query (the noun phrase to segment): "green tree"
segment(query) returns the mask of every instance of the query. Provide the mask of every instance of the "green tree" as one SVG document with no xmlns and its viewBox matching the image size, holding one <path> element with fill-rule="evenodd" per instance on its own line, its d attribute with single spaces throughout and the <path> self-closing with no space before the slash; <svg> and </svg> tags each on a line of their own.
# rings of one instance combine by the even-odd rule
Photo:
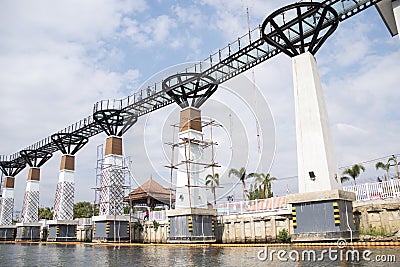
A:
<svg viewBox="0 0 400 267">
<path fill-rule="evenodd" d="M 250 177 L 246 174 L 246 169 L 243 167 L 239 169 L 241 170 L 233 169 L 235 168 L 230 169 L 228 176 L 231 177 L 232 175 L 238 177 L 242 184 L 242 188 L 243 200 L 246 200 L 246 196 L 245 191 L 246 193 L 246 187 L 245 180 Z"/>
<path fill-rule="evenodd" d="M 345 169 L 342 174 L 341 181 L 348 181 L 351 177 L 354 181 L 354 185 L 356 185 L 356 178 L 360 175 L 361 171 L 365 172 L 365 168 L 363 165 L 359 164 L 355 164 L 350 168 Z"/>
<path fill-rule="evenodd" d="M 75 204 L 74 205 L 73 210 L 74 216 L 72 217 L 77 218 L 88 218 L 93 216 L 93 205 L 89 202 L 79 202 Z"/>
<path fill-rule="evenodd" d="M 38 218 L 39 220 L 42 219 L 52 220 L 53 216 L 53 208 L 47 207 L 45 208 L 39 208 L 38 211 Z"/>
<path fill-rule="evenodd" d="M 214 176 L 212 174 L 208 174 L 206 177 L 206 185 L 211 187 L 212 192 L 214 200 L 214 207 L 216 204 L 216 187 L 220 186 L 219 185 L 219 174 L 217 173 L 215 173 Z"/>
<path fill-rule="evenodd" d="M 381 162 L 377 162 L 375 166 L 376 170 L 382 169 L 387 173 L 384 175 L 384 179 L 385 181 L 388 180 L 389 176 L 389 174 L 390 164 L 388 160 L 388 163 L 384 164 L 386 163 Z"/>
<path fill-rule="evenodd" d="M 249 200 L 262 199 L 264 194 L 263 191 L 262 187 L 256 183 L 252 184 L 250 184 L 250 187 L 248 191 L 247 192 L 247 197 Z"/>
<path fill-rule="evenodd" d="M 278 180 L 276 179 L 278 178 L 270 176 L 270 173 L 265 173 L 267 174 L 262 173 L 258 173 L 257 175 L 256 173 L 256 177 L 255 181 L 259 183 L 262 188 L 262 198 L 269 198 L 273 197 L 272 186 L 272 181 Z"/>
</svg>

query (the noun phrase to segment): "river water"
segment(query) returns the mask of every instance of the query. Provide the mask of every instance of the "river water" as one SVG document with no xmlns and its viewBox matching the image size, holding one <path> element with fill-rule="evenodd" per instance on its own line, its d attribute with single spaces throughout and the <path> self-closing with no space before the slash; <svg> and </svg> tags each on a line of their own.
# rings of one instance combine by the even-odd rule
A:
<svg viewBox="0 0 400 267">
<path fill-rule="evenodd" d="M 343 253 L 342 261 L 338 252 L 331 251 L 331 256 L 327 251 L 324 255 L 324 260 L 320 260 L 323 247 L 315 250 L 316 256 L 314 260 L 308 256 L 313 249 L 309 248 L 302 261 L 302 253 L 305 249 L 286 247 L 269 248 L 257 247 L 203 247 L 167 246 L 109 246 L 86 244 L 69 245 L 59 244 L 0 244 L 0 266 L 88 266 L 155 266 L 159 267 L 166 266 L 266 266 L 400 266 L 400 248 L 396 247 L 374 248 L 359 248 L 360 262 L 351 261 L 351 256 L 347 262 Z M 376 258 L 393 261 L 395 256 L 397 262 L 377 263 Z M 364 260 L 362 254 L 368 249 L 366 255 Z M 278 252 L 282 254 L 278 260 Z M 270 257 L 272 252 L 272 261 Z"/>
</svg>

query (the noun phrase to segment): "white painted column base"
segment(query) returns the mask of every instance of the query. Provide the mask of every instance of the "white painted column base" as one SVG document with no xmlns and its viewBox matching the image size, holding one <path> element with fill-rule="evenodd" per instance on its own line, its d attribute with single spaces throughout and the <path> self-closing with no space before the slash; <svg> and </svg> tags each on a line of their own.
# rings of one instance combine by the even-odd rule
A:
<svg viewBox="0 0 400 267">
<path fill-rule="evenodd" d="M 325 190 L 340 189 L 341 185 L 339 181 L 337 164 L 333 146 L 328 118 L 323 93 L 322 86 L 318 72 L 316 60 L 311 53 L 306 52 L 293 58 L 293 71 L 296 121 L 297 154 L 298 166 L 298 173 L 299 193 L 312 192 Z"/>
<path fill-rule="evenodd" d="M 38 181 L 32 180 L 28 180 L 27 183 L 26 188 L 23 205 L 22 216 L 22 222 L 25 223 L 37 222 L 38 220 L 39 197 L 39 186 L 40 182 Z"/>
<path fill-rule="evenodd" d="M 14 202 L 14 188 L 3 188 L 2 195 L 1 203 L 0 220 L 0 225 L 12 225 L 13 216 Z"/>
<path fill-rule="evenodd" d="M 56 196 L 54 206 L 54 213 L 53 220 L 73 220 L 73 216 L 74 194 L 74 171 L 63 169 L 65 170 L 60 170 L 59 174 L 59 178 L 56 191 Z"/>
</svg>

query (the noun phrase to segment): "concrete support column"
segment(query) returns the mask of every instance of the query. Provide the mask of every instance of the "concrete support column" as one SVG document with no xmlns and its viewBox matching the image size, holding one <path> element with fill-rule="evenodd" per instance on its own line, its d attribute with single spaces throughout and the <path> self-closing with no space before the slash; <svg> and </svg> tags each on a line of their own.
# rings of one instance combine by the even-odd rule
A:
<svg viewBox="0 0 400 267">
<path fill-rule="evenodd" d="M 255 242 L 256 240 L 256 235 L 255 231 L 256 223 L 253 218 L 250 218 L 250 223 L 249 221 L 250 227 L 250 242 Z"/>
<path fill-rule="evenodd" d="M 74 174 L 75 156 L 71 155 L 63 155 L 61 160 L 59 176 L 56 192 L 54 207 L 54 213 L 53 220 L 73 220 L 74 191 Z"/>
<path fill-rule="evenodd" d="M 400 27 L 400 0 L 382 0 L 375 5 L 379 13 L 387 28 L 392 36 L 398 35 L 400 39 L 399 31 Z"/>
<path fill-rule="evenodd" d="M 340 189 L 341 185 L 338 178 L 338 171 L 329 124 L 323 93 L 322 86 L 318 72 L 316 60 L 311 53 L 306 52 L 292 58 L 293 67 L 294 90 L 295 102 L 296 126 L 297 150 L 299 193 L 336 189 Z"/>
<path fill-rule="evenodd" d="M 22 222 L 24 223 L 37 222 L 38 220 L 39 197 L 40 170 L 40 168 L 35 167 L 31 167 L 29 170 L 24 199 L 22 211 Z"/>
<path fill-rule="evenodd" d="M 13 177 L 5 177 L 4 182 L 4 186 L 3 186 L 0 216 L 0 225 L 12 225 L 13 214 L 14 204 L 14 188 L 15 178 Z"/>
<path fill-rule="evenodd" d="M 106 139 L 105 157 L 104 160 L 102 173 L 103 175 L 101 183 L 100 200 L 100 206 L 99 215 L 123 215 L 123 207 L 122 202 L 124 195 L 123 182 L 124 184 L 123 159 L 122 138 L 115 136 L 111 136 Z"/>
<path fill-rule="evenodd" d="M 271 230 L 271 236 L 273 240 L 276 240 L 277 234 L 276 220 L 275 216 L 272 216 L 270 220 Z"/>
<path fill-rule="evenodd" d="M 262 241 L 265 242 L 267 241 L 266 234 L 266 224 L 265 219 L 263 219 L 260 221 L 261 235 Z"/>
<path fill-rule="evenodd" d="M 198 208 L 207 208 L 207 198 L 205 186 L 205 178 L 201 172 L 205 167 L 194 163 L 201 163 L 202 159 L 203 150 L 198 141 L 201 141 L 203 136 L 202 132 L 201 117 L 201 112 L 198 108 L 189 107 L 180 111 L 180 121 L 179 140 L 181 144 L 179 146 L 179 161 L 185 162 L 177 173 L 176 203 L 175 204 L 176 209 L 181 208 L 187 208 L 191 207 Z M 188 163 L 189 159 L 193 163 Z"/>
<path fill-rule="evenodd" d="M 397 0 L 392 2 L 393 11 L 396 24 L 397 32 L 399 31 L 400 27 L 400 0 Z M 398 34 L 399 39 L 400 38 L 400 34 Z"/>
<path fill-rule="evenodd" d="M 236 234 L 236 225 L 238 225 L 234 222 L 232 221 L 228 224 L 229 230 L 229 243 L 235 243 L 237 241 Z"/>
<path fill-rule="evenodd" d="M 244 243 L 246 242 L 246 236 L 245 225 L 245 221 L 243 218 L 240 222 L 240 232 L 241 234 L 239 242 Z"/>
</svg>

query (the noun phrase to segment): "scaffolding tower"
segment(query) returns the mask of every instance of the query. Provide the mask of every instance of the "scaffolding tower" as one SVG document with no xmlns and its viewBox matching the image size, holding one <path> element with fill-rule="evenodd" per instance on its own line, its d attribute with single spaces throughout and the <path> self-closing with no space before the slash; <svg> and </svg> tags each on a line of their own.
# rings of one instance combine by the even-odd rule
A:
<svg viewBox="0 0 400 267">
<path fill-rule="evenodd" d="M 124 210 L 123 199 L 127 192 L 126 191 L 131 188 L 130 170 L 128 166 L 129 162 L 129 157 L 123 158 L 121 162 L 114 161 L 105 163 L 103 149 L 104 151 L 103 143 L 97 147 L 96 174 L 96 185 L 94 189 L 95 193 L 94 206 L 94 214 L 98 209 L 99 215 L 124 215 Z"/>
<path fill-rule="evenodd" d="M 213 141 L 213 127 L 221 127 L 222 125 L 210 118 L 210 120 L 201 120 L 202 128 L 209 127 L 209 139 L 203 137 L 200 139 L 188 137 L 180 138 L 175 143 L 175 129 L 180 127 L 179 122 L 170 126 L 173 128 L 172 142 L 164 143 L 171 147 L 171 157 L 169 165 L 164 166 L 170 170 L 170 192 L 177 191 L 178 185 L 173 190 L 173 174 L 174 170 L 178 170 L 180 166 L 183 166 L 184 172 L 186 172 L 187 178 L 187 183 L 184 187 L 188 187 L 190 209 L 192 206 L 192 190 L 198 188 L 204 188 L 208 189 L 205 182 L 205 177 L 199 180 L 200 184 L 194 185 L 191 184 L 191 173 L 193 169 L 197 169 L 199 172 L 203 172 L 206 168 L 211 168 L 212 177 L 215 178 L 215 167 L 221 167 L 215 160 L 215 154 L 214 156 L 215 146 L 219 144 Z M 207 148 L 211 148 L 211 157 L 209 162 L 202 161 L 197 161 L 193 159 L 190 151 L 193 143 L 203 150 Z M 175 149 L 184 146 L 184 158 L 179 161 L 179 155 L 178 160 L 175 164 Z M 170 193 L 170 210 L 172 207 L 172 193 Z M 193 165 L 198 167 L 192 168 Z M 219 187 L 214 185 L 214 188 Z"/>
</svg>

